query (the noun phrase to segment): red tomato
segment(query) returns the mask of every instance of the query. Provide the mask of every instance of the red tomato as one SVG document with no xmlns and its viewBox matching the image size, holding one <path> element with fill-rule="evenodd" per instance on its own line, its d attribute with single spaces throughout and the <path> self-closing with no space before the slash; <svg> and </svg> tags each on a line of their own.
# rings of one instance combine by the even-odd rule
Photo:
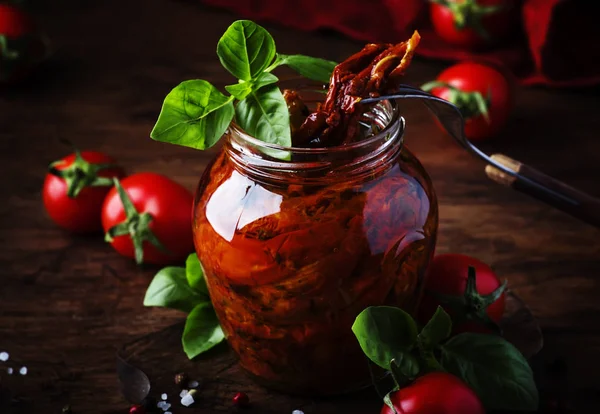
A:
<svg viewBox="0 0 600 414">
<path fill-rule="evenodd" d="M 496 43 L 506 37 L 510 32 L 518 18 L 514 0 L 440 0 L 430 3 L 430 18 L 435 31 L 442 39 L 448 43 L 469 49 L 475 49 Z"/>
<path fill-rule="evenodd" d="M 4 3 L 0 3 L 0 82 L 13 82 L 21 79 L 38 63 L 45 57 L 47 47 L 41 34 L 32 19 L 26 13 L 16 6 Z"/>
<path fill-rule="evenodd" d="M 155 173 L 138 173 L 123 179 L 120 185 L 132 204 L 132 208 L 124 207 L 124 201 L 115 186 L 107 196 L 102 209 L 102 223 L 108 240 L 121 255 L 135 259 L 139 263 L 167 264 L 184 260 L 194 250 L 191 224 L 193 196 L 186 188 L 166 177 Z M 159 249 L 159 244 L 164 247 Z"/>
<path fill-rule="evenodd" d="M 474 62 L 462 62 L 446 69 L 437 77 L 436 81 L 423 85 L 423 90 L 429 90 L 432 94 L 455 104 L 461 111 L 465 120 L 465 133 L 468 138 L 474 141 L 486 139 L 496 135 L 506 123 L 512 109 L 513 103 L 512 88 L 507 78 L 500 72 L 490 66 Z M 486 105 L 483 109 L 487 111 L 487 120 L 482 111 L 481 104 Z"/>
<path fill-rule="evenodd" d="M 418 312 L 418 319 L 423 325 L 430 319 L 440 304 L 453 319 L 453 333 L 468 332 L 488 333 L 498 330 L 493 326 L 498 324 L 503 316 L 505 308 L 505 287 L 488 265 L 474 258 L 460 254 L 443 254 L 435 257 L 428 271 L 424 294 Z M 467 286 L 469 267 L 473 267 L 475 271 L 475 283 L 471 286 Z M 443 300 L 435 296 L 440 294 L 444 296 Z"/>
<path fill-rule="evenodd" d="M 398 414 L 486 414 L 483 405 L 475 392 L 457 377 L 443 372 L 433 372 L 418 378 L 410 385 L 391 394 L 390 398 Z M 380 414 L 394 414 L 392 409 L 384 404 Z"/>
<path fill-rule="evenodd" d="M 125 175 L 124 170 L 118 166 L 107 168 L 101 167 L 109 164 L 114 165 L 114 159 L 102 153 L 91 151 L 84 151 L 79 155 L 71 154 L 56 162 L 51 164 L 50 172 L 45 177 L 42 194 L 45 207 L 52 220 L 60 226 L 72 232 L 79 233 L 87 233 L 101 230 L 101 212 L 104 199 L 110 190 L 113 184 L 109 178 L 115 177 L 120 178 Z"/>
</svg>

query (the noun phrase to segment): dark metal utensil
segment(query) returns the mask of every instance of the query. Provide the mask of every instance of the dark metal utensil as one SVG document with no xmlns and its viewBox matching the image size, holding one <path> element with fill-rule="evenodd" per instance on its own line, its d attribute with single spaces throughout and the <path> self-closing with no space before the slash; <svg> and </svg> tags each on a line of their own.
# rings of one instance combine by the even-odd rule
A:
<svg viewBox="0 0 600 414">
<path fill-rule="evenodd" d="M 448 132 L 462 147 L 487 163 L 486 173 L 492 180 L 512 188 L 546 203 L 596 227 L 600 227 L 600 200 L 571 187 L 566 184 L 540 172 L 527 165 L 500 154 L 489 156 L 478 148 L 467 139 L 464 133 L 464 120 L 458 108 L 449 102 L 414 87 L 406 85 L 400 85 L 397 92 L 391 95 L 363 99 L 361 102 L 366 104 L 383 100 L 418 99 L 432 112 Z"/>
</svg>

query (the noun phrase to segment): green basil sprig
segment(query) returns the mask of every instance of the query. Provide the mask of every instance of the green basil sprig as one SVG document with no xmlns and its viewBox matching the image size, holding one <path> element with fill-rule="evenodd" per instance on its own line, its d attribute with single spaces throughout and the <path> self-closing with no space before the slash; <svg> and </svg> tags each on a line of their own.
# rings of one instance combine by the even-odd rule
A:
<svg viewBox="0 0 600 414">
<path fill-rule="evenodd" d="M 176 267 L 172 266 L 163 268 L 155 275 L 146 292 L 143 305 L 148 306 L 164 307 L 179 310 L 188 314 L 186 321 L 182 338 L 183 349 L 190 359 L 212 348 L 223 341 L 225 337 L 213 308 L 201 264 L 195 253 L 188 255 L 185 267 Z"/>
<path fill-rule="evenodd" d="M 396 390 L 418 376 L 430 371 L 446 371 L 460 378 L 474 390 L 488 410 L 511 410 L 534 411 L 538 408 L 539 398 L 532 371 L 524 356 L 511 344 L 499 336 L 493 335 L 470 333 L 459 334 L 449 339 L 452 323 L 448 314 L 440 307 L 429 322 L 417 334 L 415 322 L 410 315 L 398 308 L 388 307 L 368 307 L 357 317 L 352 329 L 363 351 L 370 360 L 379 366 L 391 372 L 397 384 Z M 384 401 L 389 404 L 389 394 Z"/>
<path fill-rule="evenodd" d="M 233 23 L 226 31 L 220 39 L 217 46 L 217 54 L 223 67 L 239 80 L 236 84 L 224 86 L 230 96 L 223 94 L 215 87 L 205 80 L 191 80 L 183 82 L 172 90 L 166 97 L 160 115 L 150 135 L 155 140 L 204 150 L 216 144 L 234 118 L 238 125 L 252 136 L 264 142 L 291 147 L 291 134 L 288 109 L 282 93 L 275 84 L 279 80 L 271 71 L 285 64 L 303 76 L 320 82 L 327 83 L 337 62 L 301 55 L 286 55 L 277 53 L 274 40 L 266 29 L 249 20 L 240 20 Z M 285 159 L 289 154 L 272 151 L 268 154 Z"/>
<path fill-rule="evenodd" d="M 416 324 L 412 317 L 399 308 L 379 306 L 367 308 L 357 317 L 352 329 L 366 355 L 376 364 L 385 369 L 390 370 L 390 361 L 402 359 L 411 352 L 416 342 L 418 333 Z"/>
</svg>

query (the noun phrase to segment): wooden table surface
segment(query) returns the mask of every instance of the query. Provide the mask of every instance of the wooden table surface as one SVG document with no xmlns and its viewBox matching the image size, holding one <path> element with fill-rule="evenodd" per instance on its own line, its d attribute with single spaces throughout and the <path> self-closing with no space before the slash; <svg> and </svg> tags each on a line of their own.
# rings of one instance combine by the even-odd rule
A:
<svg viewBox="0 0 600 414">
<path fill-rule="evenodd" d="M 204 152 L 154 142 L 148 137 L 166 93 L 181 81 L 200 77 L 221 87 L 231 81 L 215 55 L 216 42 L 236 16 L 189 2 L 163 0 L 97 1 L 62 0 L 38 6 L 37 11 L 56 46 L 55 56 L 25 85 L 0 92 L 0 153 L 3 178 L 0 183 L 0 350 L 11 353 L 11 361 L 0 364 L 0 380 L 8 381 L 4 367 L 28 365 L 29 376 L 9 379 L 25 390 L 28 383 L 43 381 L 44 387 L 33 389 L 28 397 L 46 400 L 42 413 L 58 413 L 63 405 L 70 402 L 75 413 L 125 413 L 129 405 L 119 393 L 115 369 L 115 350 L 130 340 L 182 320 L 180 312 L 142 307 L 144 291 L 157 268 L 139 268 L 113 251 L 99 236 L 77 237 L 58 229 L 46 215 L 39 195 L 47 165 L 70 151 L 58 141 L 66 138 L 81 148 L 104 151 L 118 158 L 129 172 L 151 171 L 166 174 L 192 190 L 215 150 Z M 416 153 L 432 176 L 440 201 L 439 252 L 459 252 L 475 256 L 490 264 L 529 306 L 543 328 L 545 338 L 544 363 L 558 356 L 567 360 L 571 408 L 593 400 L 600 389 L 600 282 L 600 231 L 536 201 L 487 180 L 483 164 L 466 153 L 435 127 L 428 112 L 415 104 L 406 107 L 408 146 Z M 500 139 L 485 145 L 486 150 L 508 154 L 593 195 L 600 196 L 600 136 L 600 98 L 597 92 L 565 91 L 520 88 L 515 113 Z M 266 24 L 282 53 L 304 53 L 340 61 L 362 45 L 331 33 L 305 34 Z M 418 85 L 436 75 L 443 65 L 418 59 L 410 70 L 406 82 Z"/>
</svg>

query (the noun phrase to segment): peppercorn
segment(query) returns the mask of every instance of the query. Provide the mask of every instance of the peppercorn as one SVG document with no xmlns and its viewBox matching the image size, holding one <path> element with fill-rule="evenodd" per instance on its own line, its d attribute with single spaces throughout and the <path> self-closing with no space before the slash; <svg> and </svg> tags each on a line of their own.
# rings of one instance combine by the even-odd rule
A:
<svg viewBox="0 0 600 414">
<path fill-rule="evenodd" d="M 185 388 L 187 385 L 189 381 L 189 378 L 187 374 L 183 372 L 181 372 L 175 375 L 175 384 L 179 386 L 181 388 Z"/>
<path fill-rule="evenodd" d="M 129 413 L 132 414 L 145 414 L 146 412 L 143 406 L 141 405 L 134 405 L 130 408 Z"/>
<path fill-rule="evenodd" d="M 232 400 L 234 404 L 235 405 L 241 407 L 246 407 L 248 406 L 250 401 L 248 396 L 247 394 L 242 392 L 237 392 L 239 393 L 236 393 Z"/>
</svg>

